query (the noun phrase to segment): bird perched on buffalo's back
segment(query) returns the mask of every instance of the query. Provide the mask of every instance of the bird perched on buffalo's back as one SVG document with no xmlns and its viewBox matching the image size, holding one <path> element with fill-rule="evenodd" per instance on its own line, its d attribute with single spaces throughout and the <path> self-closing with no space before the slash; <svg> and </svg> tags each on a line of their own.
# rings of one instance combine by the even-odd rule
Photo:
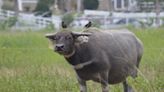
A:
<svg viewBox="0 0 164 92">
<path fill-rule="evenodd" d="M 92 26 L 92 22 L 90 20 L 89 23 L 85 25 L 85 28 L 88 28 Z"/>
<path fill-rule="evenodd" d="M 62 23 L 62 28 L 67 28 L 67 26 L 64 22 L 63 20 L 62 22 L 61 25 Z"/>
</svg>

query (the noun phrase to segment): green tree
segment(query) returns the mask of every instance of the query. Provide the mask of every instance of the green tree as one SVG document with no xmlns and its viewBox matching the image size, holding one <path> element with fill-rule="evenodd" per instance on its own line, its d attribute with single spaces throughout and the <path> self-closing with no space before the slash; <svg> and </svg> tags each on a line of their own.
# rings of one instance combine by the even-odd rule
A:
<svg viewBox="0 0 164 92">
<path fill-rule="evenodd" d="M 54 4 L 54 0 L 39 0 L 35 9 L 35 12 L 38 12 L 38 14 L 42 14 L 49 11 L 50 13 L 51 11 L 50 10 L 50 6 Z"/>
<path fill-rule="evenodd" d="M 62 22 L 63 20 L 65 24 L 68 25 L 74 20 L 74 14 L 70 12 L 71 13 L 67 13 L 63 15 L 62 20 Z"/>
<path fill-rule="evenodd" d="M 95 10 L 97 9 L 99 5 L 99 1 L 97 0 L 85 0 L 83 1 L 84 9 Z"/>
</svg>

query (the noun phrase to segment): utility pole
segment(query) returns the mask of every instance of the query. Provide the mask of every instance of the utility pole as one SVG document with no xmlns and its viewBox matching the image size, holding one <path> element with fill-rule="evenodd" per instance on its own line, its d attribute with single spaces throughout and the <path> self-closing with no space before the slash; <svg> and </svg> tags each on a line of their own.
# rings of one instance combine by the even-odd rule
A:
<svg viewBox="0 0 164 92">
<path fill-rule="evenodd" d="M 2 8 L 3 2 L 4 1 L 0 0 L 0 10 Z"/>
<path fill-rule="evenodd" d="M 71 7 L 72 3 L 72 0 L 67 0 L 67 7 L 68 11 L 72 11 L 72 5 Z"/>
<path fill-rule="evenodd" d="M 20 0 L 17 0 L 17 2 L 18 6 L 17 6 L 19 11 L 23 11 L 23 9 L 22 6 L 23 8 L 22 3 L 24 1 Z"/>
<path fill-rule="evenodd" d="M 15 4 L 14 8 L 15 16 L 14 16 L 16 20 L 15 25 L 17 26 L 19 14 L 19 11 L 18 4 L 19 6 L 18 2 L 19 4 L 18 0 L 14 0 L 14 4 Z"/>
<path fill-rule="evenodd" d="M 81 12 L 81 0 L 77 0 L 77 13 L 80 14 Z"/>
<path fill-rule="evenodd" d="M 53 14 L 60 14 L 60 12 L 58 6 L 58 0 L 54 0 L 54 3 L 51 8 L 50 8 Z"/>
<path fill-rule="evenodd" d="M 18 5 L 18 0 L 14 0 L 15 7 L 14 5 L 15 16 L 17 18 L 19 15 L 19 11 L 18 7 L 19 3 Z"/>
<path fill-rule="evenodd" d="M 15 4 L 14 8 L 16 21 L 19 21 L 18 20 L 19 15 L 19 11 L 18 4 L 19 6 L 18 2 L 19 4 L 18 0 L 14 0 L 14 4 Z M 16 22 L 16 23 L 17 23 L 18 22 Z"/>
<path fill-rule="evenodd" d="M 113 16 L 113 7 L 112 3 L 113 5 L 112 0 L 108 0 L 109 6 L 109 10 L 110 22 L 113 23 L 112 14 Z"/>
<path fill-rule="evenodd" d="M 160 5 L 159 0 L 156 0 L 155 4 L 156 2 L 155 6 L 156 16 L 156 26 L 159 27 L 160 25 L 160 20 L 159 16 L 160 12 Z"/>
</svg>

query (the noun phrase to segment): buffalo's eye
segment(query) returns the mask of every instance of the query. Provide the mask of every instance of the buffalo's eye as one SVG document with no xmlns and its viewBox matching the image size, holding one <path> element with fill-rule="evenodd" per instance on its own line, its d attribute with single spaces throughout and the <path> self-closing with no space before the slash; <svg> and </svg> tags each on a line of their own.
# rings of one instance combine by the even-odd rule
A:
<svg viewBox="0 0 164 92">
<path fill-rule="evenodd" d="M 54 36 L 54 40 L 56 40 L 60 39 L 60 36 Z"/>
</svg>

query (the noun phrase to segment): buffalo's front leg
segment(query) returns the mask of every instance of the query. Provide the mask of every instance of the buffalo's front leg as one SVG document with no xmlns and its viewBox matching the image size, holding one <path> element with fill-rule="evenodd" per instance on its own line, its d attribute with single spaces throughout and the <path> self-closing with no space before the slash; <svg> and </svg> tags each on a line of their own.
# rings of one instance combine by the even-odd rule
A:
<svg viewBox="0 0 164 92">
<path fill-rule="evenodd" d="M 80 88 L 80 92 L 87 92 L 87 90 L 86 81 L 81 79 L 82 78 L 77 77 L 79 78 L 77 78 L 79 83 Z"/>
<path fill-rule="evenodd" d="M 102 92 L 109 92 L 109 90 L 108 83 L 104 83 L 106 84 L 101 84 L 102 88 Z"/>
<path fill-rule="evenodd" d="M 123 82 L 124 92 L 134 92 L 134 91 L 130 85 L 128 85 L 127 81 L 125 81 Z"/>
<path fill-rule="evenodd" d="M 108 72 L 103 72 L 105 73 L 100 74 L 100 79 L 99 77 L 101 84 L 102 88 L 102 92 L 109 92 L 108 81 Z"/>
</svg>

